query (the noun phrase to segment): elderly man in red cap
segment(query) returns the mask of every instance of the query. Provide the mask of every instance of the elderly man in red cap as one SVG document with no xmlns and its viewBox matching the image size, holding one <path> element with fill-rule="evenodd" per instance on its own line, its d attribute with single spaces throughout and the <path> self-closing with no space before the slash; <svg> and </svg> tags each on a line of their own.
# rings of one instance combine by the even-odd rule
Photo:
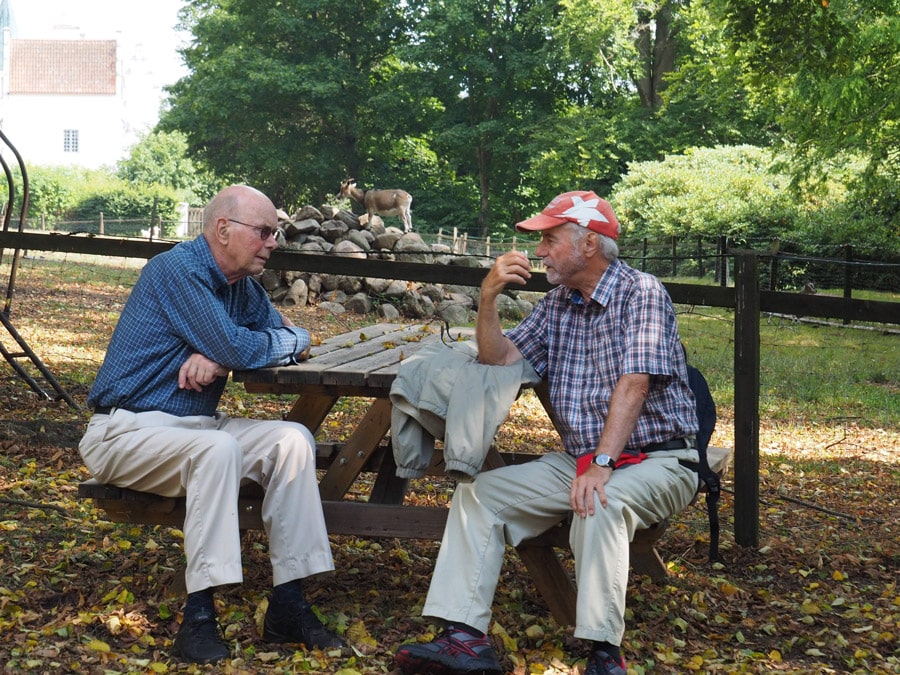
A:
<svg viewBox="0 0 900 675">
<path fill-rule="evenodd" d="M 626 674 L 622 652 L 630 541 L 635 531 L 658 523 L 683 509 L 696 494 L 698 476 L 689 465 L 698 461 L 695 440 L 697 420 L 674 310 L 666 290 L 657 279 L 618 260 L 619 223 L 609 204 L 592 192 L 575 191 L 559 195 L 538 215 L 517 224 L 518 231 L 540 231 L 541 239 L 536 250 L 554 287 L 519 325 L 503 333 L 495 299 L 509 285 L 523 285 L 531 275 L 529 260 L 521 251 L 500 256 L 482 284 L 476 328 L 479 361 L 489 364 L 510 364 L 524 358 L 547 380 L 565 451 L 546 454 L 534 461 L 481 473 L 473 482 L 460 484 L 455 493 L 422 615 L 443 621 L 446 630 L 432 642 L 403 644 L 394 657 L 404 674 L 500 673 L 503 668 L 488 636 L 491 607 L 506 547 L 541 534 L 574 510 L 570 533 L 578 592 L 574 635 L 588 643 L 585 675 Z"/>
</svg>

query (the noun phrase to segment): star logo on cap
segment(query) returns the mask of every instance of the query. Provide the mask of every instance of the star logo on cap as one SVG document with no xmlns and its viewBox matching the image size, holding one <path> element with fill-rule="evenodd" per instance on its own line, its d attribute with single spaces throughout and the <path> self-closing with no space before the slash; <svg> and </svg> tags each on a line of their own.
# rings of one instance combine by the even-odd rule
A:
<svg viewBox="0 0 900 675">
<path fill-rule="evenodd" d="M 573 205 L 561 214 L 571 220 L 586 228 L 589 227 L 591 222 L 603 222 L 610 223 L 609 219 L 597 208 L 599 203 L 599 198 L 584 201 L 580 196 L 573 196 L 572 201 Z"/>
</svg>

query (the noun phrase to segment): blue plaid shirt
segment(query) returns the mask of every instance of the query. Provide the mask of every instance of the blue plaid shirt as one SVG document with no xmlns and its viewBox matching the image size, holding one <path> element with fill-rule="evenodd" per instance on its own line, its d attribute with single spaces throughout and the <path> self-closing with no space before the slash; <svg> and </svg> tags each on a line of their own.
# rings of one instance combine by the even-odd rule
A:
<svg viewBox="0 0 900 675">
<path fill-rule="evenodd" d="M 596 451 L 608 411 L 613 390 L 622 374 L 645 373 L 650 375 L 650 391 L 625 451 L 634 451 L 646 445 L 696 434 L 697 424 L 694 399 L 690 389 L 673 306 L 667 292 L 658 279 L 617 260 L 611 263 L 587 302 L 579 291 L 559 286 L 547 293 L 529 316 L 506 334 L 539 374 L 548 379 L 551 401 L 559 422 L 563 444 L 567 452 L 576 457 Z"/>
<path fill-rule="evenodd" d="M 288 364 L 309 345 L 310 335 L 304 328 L 283 326 L 281 317 L 258 282 L 248 277 L 229 285 L 214 259 L 205 239 L 201 236 L 189 242 L 183 242 L 150 260 L 144 268 L 125 305 L 88 398 L 90 407 L 122 407 L 135 411 L 157 410 L 180 416 L 214 414 L 228 377 L 220 377 L 201 392 L 178 389 L 178 372 L 183 363 L 194 353 L 200 353 L 228 369 L 247 369 Z"/>
</svg>

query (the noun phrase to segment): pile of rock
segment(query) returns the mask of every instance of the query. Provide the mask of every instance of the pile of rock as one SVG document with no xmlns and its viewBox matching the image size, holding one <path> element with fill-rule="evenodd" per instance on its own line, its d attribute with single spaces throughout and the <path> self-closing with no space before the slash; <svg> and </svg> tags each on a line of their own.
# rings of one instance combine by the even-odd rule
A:
<svg viewBox="0 0 900 675">
<path fill-rule="evenodd" d="M 415 320 L 437 317 L 453 326 L 473 322 L 479 297 L 479 288 L 465 286 L 426 284 L 397 280 L 266 269 L 260 279 L 273 301 L 288 306 L 314 305 L 335 313 L 352 312 L 360 314 L 374 313 L 381 319 L 389 321 L 402 317 Z M 371 221 L 348 210 L 324 206 L 320 209 L 308 205 L 291 216 L 279 210 L 279 243 L 281 247 L 312 254 L 488 268 L 493 262 L 470 256 L 454 255 L 448 245 L 426 243 L 419 234 L 385 226 L 381 218 L 374 215 Z M 535 299 L 532 294 L 512 292 L 497 299 L 502 318 L 520 319 L 530 313 Z"/>
</svg>

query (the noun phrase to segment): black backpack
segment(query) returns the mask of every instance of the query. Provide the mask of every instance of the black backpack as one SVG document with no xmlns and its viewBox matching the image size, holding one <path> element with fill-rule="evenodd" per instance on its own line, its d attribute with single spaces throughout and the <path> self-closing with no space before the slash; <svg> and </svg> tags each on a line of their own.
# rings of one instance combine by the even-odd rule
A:
<svg viewBox="0 0 900 675">
<path fill-rule="evenodd" d="M 718 475 L 713 472 L 708 461 L 707 448 L 716 424 L 716 407 L 705 378 L 697 368 L 687 364 L 688 382 L 696 401 L 696 409 L 699 426 L 696 445 L 699 455 L 699 465 L 690 465 L 697 470 L 701 488 L 704 483 L 707 489 L 706 501 L 710 532 L 709 557 L 710 562 L 716 561 L 718 557 L 719 534 L 718 503 L 720 495 L 720 483 Z"/>
</svg>

